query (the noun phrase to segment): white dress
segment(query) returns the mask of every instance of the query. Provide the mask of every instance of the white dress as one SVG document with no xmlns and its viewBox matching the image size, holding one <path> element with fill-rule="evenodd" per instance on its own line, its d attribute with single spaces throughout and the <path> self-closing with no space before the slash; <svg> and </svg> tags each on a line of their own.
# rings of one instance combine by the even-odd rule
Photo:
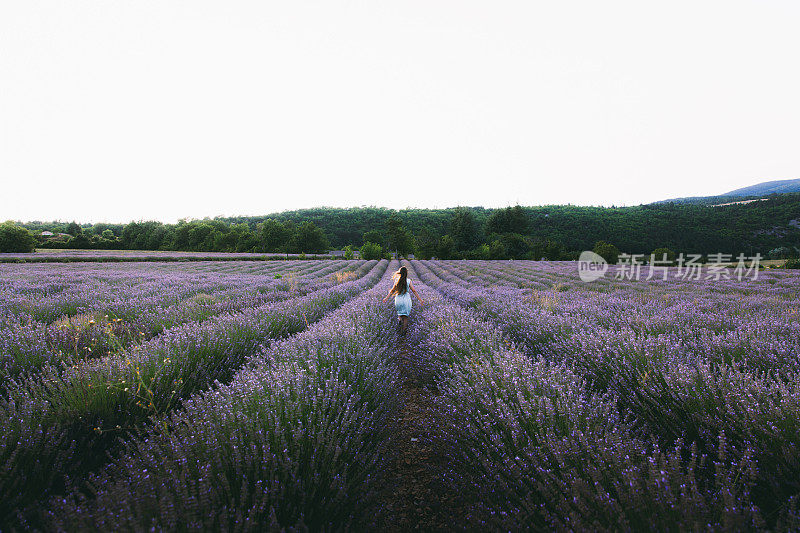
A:
<svg viewBox="0 0 800 533">
<path fill-rule="evenodd" d="M 411 281 L 408 277 L 406 280 L 407 284 L 407 288 L 405 294 L 395 294 L 395 305 L 398 316 L 409 316 L 412 307 L 411 292 Z"/>
</svg>

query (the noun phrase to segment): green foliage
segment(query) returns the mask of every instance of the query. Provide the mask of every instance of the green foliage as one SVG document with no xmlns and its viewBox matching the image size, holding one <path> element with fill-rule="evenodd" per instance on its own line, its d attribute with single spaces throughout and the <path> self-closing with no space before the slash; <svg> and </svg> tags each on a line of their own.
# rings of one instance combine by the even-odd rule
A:
<svg viewBox="0 0 800 533">
<path fill-rule="evenodd" d="M 378 230 L 371 230 L 364 233 L 362 237 L 362 244 L 369 242 L 380 244 L 381 246 L 385 245 L 386 241 L 385 235 L 382 231 Z"/>
<path fill-rule="evenodd" d="M 506 249 L 501 240 L 497 239 L 492 242 L 489 247 L 489 258 L 493 260 L 507 259 Z"/>
<path fill-rule="evenodd" d="M 82 229 L 80 225 L 73 221 L 67 224 L 65 232 L 66 233 L 74 237 L 82 234 Z"/>
<path fill-rule="evenodd" d="M 352 245 L 347 245 L 344 249 L 345 253 L 344 258 L 347 260 L 353 260 L 354 258 L 354 249 Z"/>
<path fill-rule="evenodd" d="M 86 233 L 91 233 L 98 236 L 102 236 L 107 230 L 111 233 L 113 239 L 116 235 L 114 232 L 114 226 L 110 224 L 104 223 L 97 223 L 92 226 Z"/>
<path fill-rule="evenodd" d="M 87 237 L 85 233 L 80 233 L 68 241 L 70 248 L 77 249 L 90 249 L 92 244 L 89 237 Z"/>
<path fill-rule="evenodd" d="M 305 221 L 300 224 L 292 238 L 291 245 L 292 250 L 299 253 L 324 253 L 330 246 L 324 232 L 312 222 Z"/>
<path fill-rule="evenodd" d="M 494 234 L 491 243 L 487 249 L 488 258 L 495 259 L 529 259 L 538 260 L 542 259 L 551 260 L 561 260 L 565 250 L 561 244 L 550 239 L 533 238 L 517 233 L 505 233 L 500 235 Z"/>
<path fill-rule="evenodd" d="M 26 229 L 17 225 L 10 221 L 0 224 L 0 252 L 5 253 L 29 253 L 35 251 L 36 240 L 32 234 Z"/>
<path fill-rule="evenodd" d="M 360 249 L 360 254 L 362 259 L 367 260 L 379 259 L 382 257 L 383 251 L 382 247 L 378 244 L 369 242 L 365 242 Z"/>
<path fill-rule="evenodd" d="M 440 236 L 436 235 L 432 228 L 425 226 L 419 232 L 416 236 L 414 250 L 415 256 L 420 259 L 429 259 L 437 255 L 437 250 L 439 243 Z"/>
<path fill-rule="evenodd" d="M 795 251 L 785 246 L 781 246 L 771 250 L 767 253 L 766 257 L 770 259 L 785 259 L 793 257 L 797 255 Z"/>
<path fill-rule="evenodd" d="M 387 232 L 389 236 L 388 250 L 395 252 L 401 256 L 405 256 L 412 251 L 413 238 L 399 218 L 393 215 L 386 221 Z"/>
<path fill-rule="evenodd" d="M 784 268 L 791 269 L 800 269 L 800 259 L 794 258 L 796 259 L 788 259 L 784 264 Z"/>
<path fill-rule="evenodd" d="M 437 248 L 437 253 L 436 257 L 439 259 L 451 259 L 455 257 L 455 243 L 453 237 L 450 235 L 443 235 L 439 241 L 439 244 Z"/>
<path fill-rule="evenodd" d="M 335 249 L 368 242 L 405 254 L 413 251 L 419 257 L 457 258 L 472 254 L 483 244 L 488 244 L 493 257 L 565 258 L 576 256 L 575 252 L 591 249 L 597 241 L 613 242 L 621 251 L 649 256 L 652 250 L 662 247 L 687 253 L 760 254 L 779 259 L 797 256 L 800 246 L 800 228 L 797 223 L 800 206 L 800 194 L 770 195 L 765 201 L 723 206 L 671 202 L 616 208 L 564 205 L 494 209 L 463 207 L 449 209 L 321 208 L 292 211 L 258 217 L 239 217 L 181 221 L 175 225 L 156 222 L 133 222 L 127 225 L 97 224 L 85 227 L 84 234 L 95 236 L 110 228 L 121 242 L 106 239 L 61 243 L 56 239 L 48 239 L 42 246 L 55 247 L 88 246 L 94 248 L 111 248 L 195 251 L 248 251 L 282 253 L 295 250 L 307 235 L 297 235 L 303 222 L 313 223 Z M 67 223 L 35 221 L 23 226 L 37 233 L 46 230 L 59 233 L 67 231 Z M 70 229 L 75 234 L 81 226 L 71 222 Z"/>
<path fill-rule="evenodd" d="M 257 225 L 258 247 L 259 251 L 272 253 L 279 252 L 285 252 L 288 244 L 291 238 L 291 228 L 275 219 L 270 218 Z"/>
<path fill-rule="evenodd" d="M 597 254 L 604 258 L 609 264 L 616 264 L 618 260 L 620 253 L 619 249 L 614 245 L 601 240 L 601 241 L 596 242 L 593 251 Z"/>
<path fill-rule="evenodd" d="M 537 260 L 542 259 L 554 261 L 561 260 L 564 252 L 564 248 L 560 243 L 547 239 L 536 239 L 530 245 L 530 250 L 529 257 Z"/>
<path fill-rule="evenodd" d="M 123 229 L 120 241 L 126 249 L 139 250 L 165 250 L 174 249 L 175 244 L 173 234 L 174 230 L 157 221 L 149 221 L 145 222 L 132 222 L 126 225 Z"/>
<path fill-rule="evenodd" d="M 499 238 L 505 252 L 505 257 L 513 259 L 522 259 L 526 257 L 531 249 L 529 243 L 522 234 L 512 233 L 506 233 Z"/>
<path fill-rule="evenodd" d="M 483 244 L 474 251 L 473 255 L 475 259 L 487 260 L 491 258 L 491 247 L 487 244 Z"/>
<path fill-rule="evenodd" d="M 489 234 L 495 233 L 499 234 L 510 233 L 528 234 L 530 223 L 525 209 L 518 205 L 516 206 L 497 210 L 490 215 L 486 223 L 486 233 Z"/>
<path fill-rule="evenodd" d="M 648 260 L 649 261 L 651 256 L 656 262 L 662 262 L 665 260 L 669 262 L 669 264 L 673 264 L 676 258 L 676 253 L 668 248 L 660 247 L 652 251 Z"/>
<path fill-rule="evenodd" d="M 446 231 L 455 209 L 412 209 L 396 210 L 372 207 L 350 208 L 331 208 L 323 207 L 319 208 L 290 211 L 258 217 L 236 217 L 219 219 L 232 223 L 245 222 L 252 227 L 268 218 L 284 223 L 290 222 L 297 224 L 303 221 L 311 221 L 324 230 L 334 248 L 341 248 L 348 244 L 359 245 L 371 241 L 384 247 L 388 244 L 384 231 L 388 219 L 394 214 L 412 235 L 417 236 L 423 227 L 429 227 L 436 235 L 443 235 Z M 482 227 L 489 212 L 482 208 L 468 208 Z"/>
<path fill-rule="evenodd" d="M 456 251 L 461 252 L 474 249 L 481 243 L 481 237 L 478 224 L 474 215 L 469 209 L 460 207 L 455 210 L 449 226 L 449 233 L 452 237 Z"/>
</svg>

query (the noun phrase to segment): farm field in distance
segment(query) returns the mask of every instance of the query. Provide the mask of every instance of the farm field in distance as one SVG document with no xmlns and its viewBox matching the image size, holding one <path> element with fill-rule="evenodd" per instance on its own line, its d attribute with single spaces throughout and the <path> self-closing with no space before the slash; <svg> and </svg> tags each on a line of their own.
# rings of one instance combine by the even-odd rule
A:
<svg viewBox="0 0 800 533">
<path fill-rule="evenodd" d="M 674 268 L 630 280 L 613 264 L 600 280 L 581 281 L 576 262 L 516 261 L 248 260 L 229 261 L 0 264 L 0 531 L 167 530 L 442 530 L 799 530 L 800 518 L 800 273 L 773 268 L 739 280 L 730 273 L 687 280 Z M 426 304 L 414 303 L 408 333 L 399 335 L 394 304 L 381 302 L 401 264 Z"/>
</svg>

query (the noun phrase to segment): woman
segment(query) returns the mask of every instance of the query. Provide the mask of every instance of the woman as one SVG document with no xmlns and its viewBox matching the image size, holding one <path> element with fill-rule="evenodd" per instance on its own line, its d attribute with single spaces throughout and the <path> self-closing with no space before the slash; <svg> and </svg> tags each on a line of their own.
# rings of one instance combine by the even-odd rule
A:
<svg viewBox="0 0 800 533">
<path fill-rule="evenodd" d="M 400 324 L 401 333 L 404 335 L 408 327 L 409 314 L 412 306 L 412 300 L 408 288 L 416 296 L 421 305 L 425 303 L 413 287 L 407 273 L 407 268 L 404 266 L 392 275 L 395 280 L 394 285 L 386 296 L 381 300 L 384 302 L 393 295 L 395 296 L 395 306 Z"/>
</svg>

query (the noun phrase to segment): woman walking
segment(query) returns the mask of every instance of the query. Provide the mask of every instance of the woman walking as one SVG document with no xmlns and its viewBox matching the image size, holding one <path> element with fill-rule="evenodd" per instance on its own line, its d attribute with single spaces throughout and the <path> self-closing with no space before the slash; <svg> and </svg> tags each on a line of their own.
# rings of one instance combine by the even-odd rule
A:
<svg viewBox="0 0 800 533">
<path fill-rule="evenodd" d="M 405 334 L 408 327 L 409 314 L 412 307 L 412 301 L 409 289 L 416 297 L 421 305 L 425 303 L 413 287 L 410 279 L 408 279 L 407 268 L 404 266 L 392 275 L 395 280 L 392 288 L 382 301 L 387 301 L 393 294 L 395 297 L 395 306 L 400 324 L 401 334 Z"/>
</svg>

